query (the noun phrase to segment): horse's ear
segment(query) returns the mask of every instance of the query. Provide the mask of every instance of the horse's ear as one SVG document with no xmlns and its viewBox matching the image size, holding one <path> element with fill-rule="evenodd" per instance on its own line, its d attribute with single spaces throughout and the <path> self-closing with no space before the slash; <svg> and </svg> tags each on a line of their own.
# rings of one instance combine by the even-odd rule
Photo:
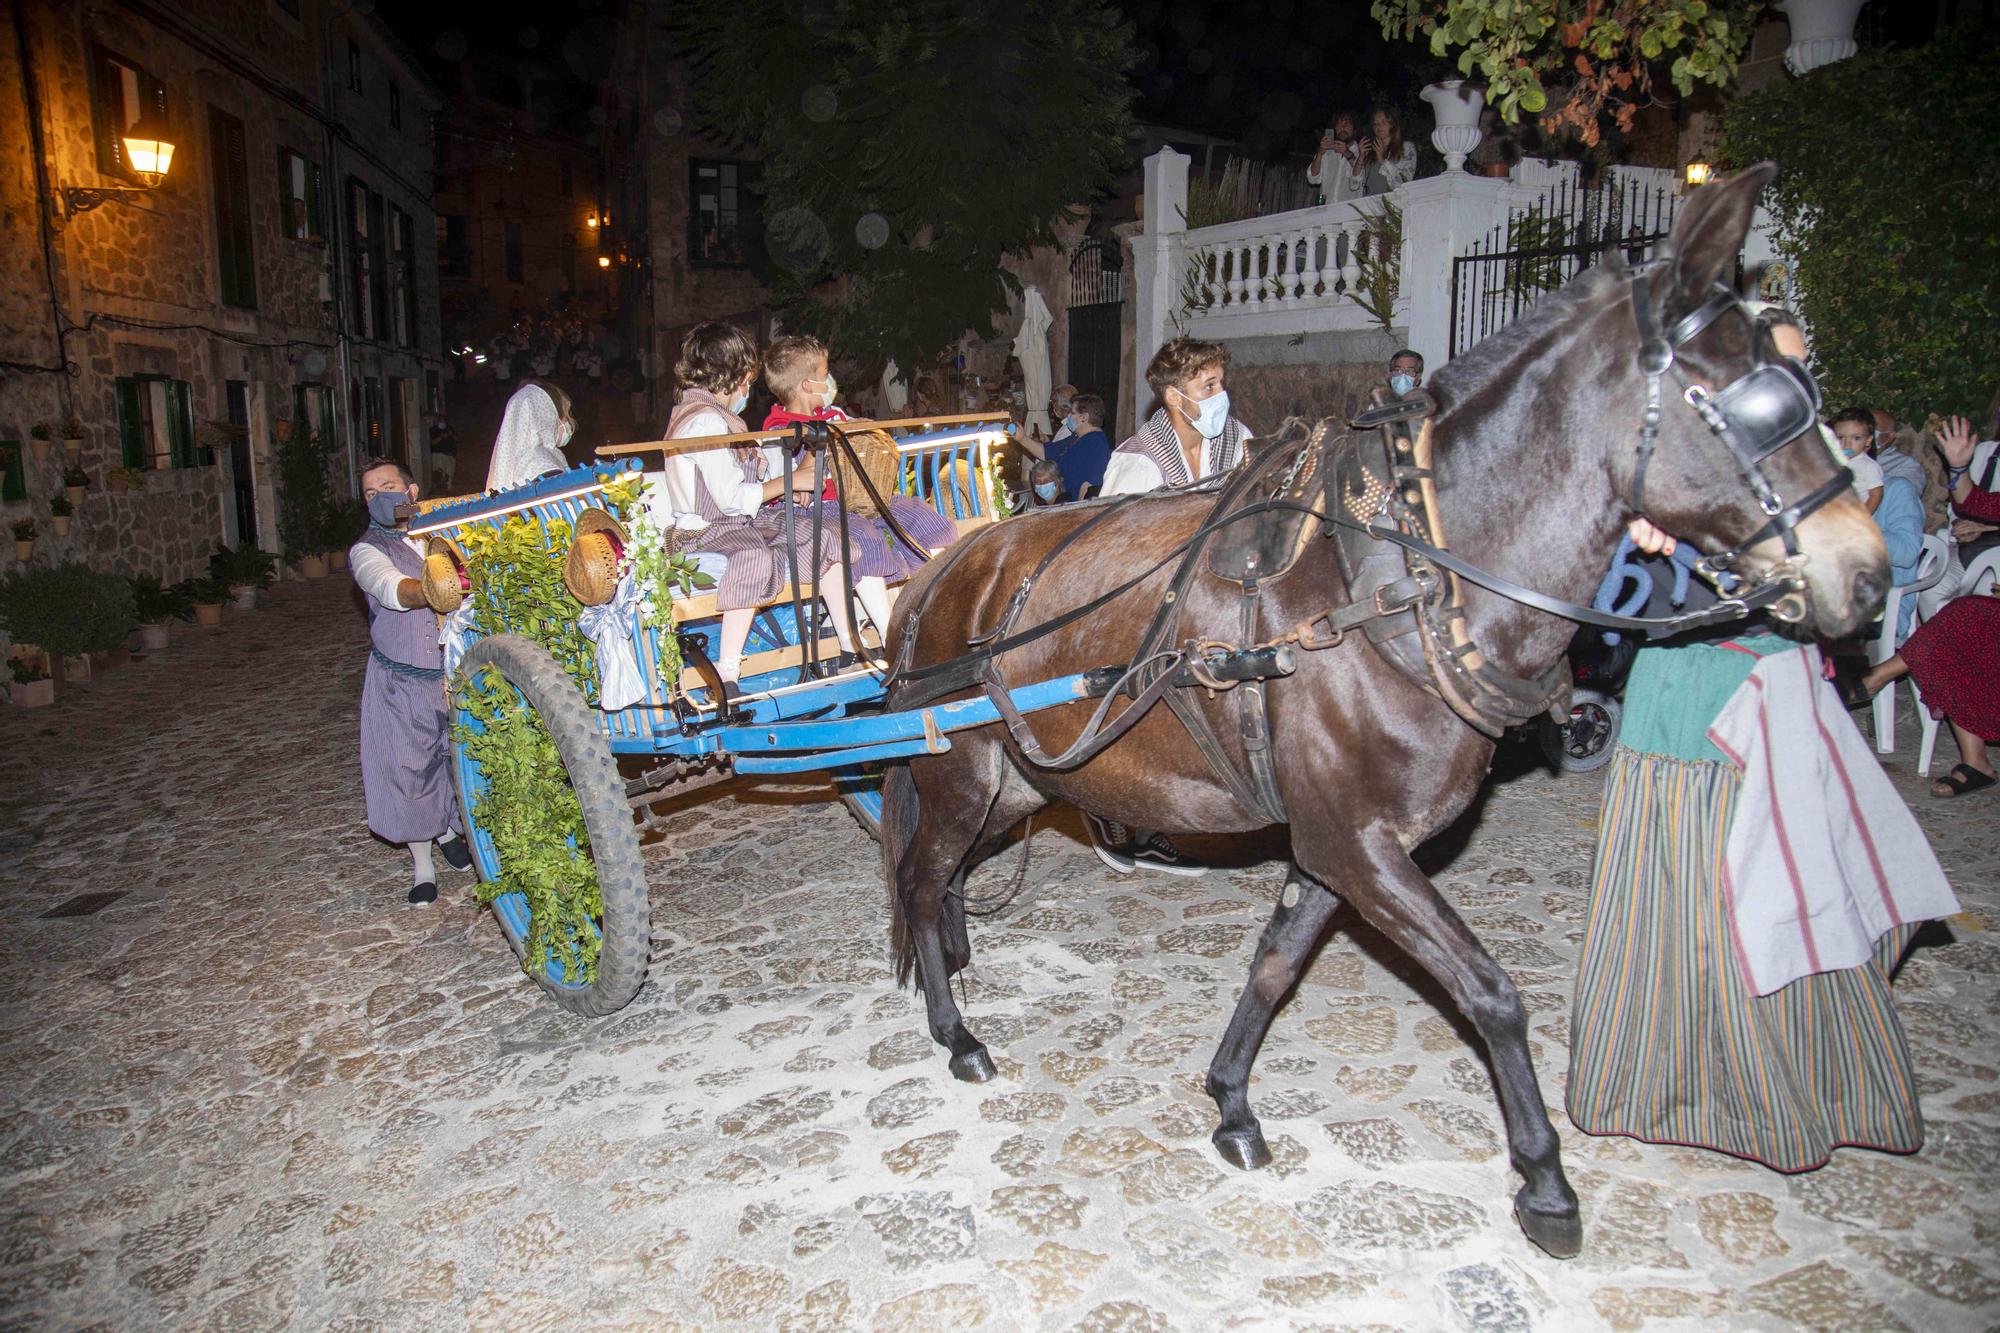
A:
<svg viewBox="0 0 2000 1333">
<path fill-rule="evenodd" d="M 1674 258 L 1671 270 L 1671 287 L 1683 306 L 1697 304 L 1725 270 L 1737 262 L 1760 195 L 1777 171 L 1774 163 L 1762 162 L 1725 181 L 1697 190 L 1682 211 L 1670 237 Z"/>
</svg>

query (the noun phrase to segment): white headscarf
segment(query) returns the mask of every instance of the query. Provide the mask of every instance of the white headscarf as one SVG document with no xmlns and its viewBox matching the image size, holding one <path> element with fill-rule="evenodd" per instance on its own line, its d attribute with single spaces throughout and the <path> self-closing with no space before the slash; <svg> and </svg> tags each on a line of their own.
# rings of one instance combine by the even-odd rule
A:
<svg viewBox="0 0 2000 1333">
<path fill-rule="evenodd" d="M 553 471 L 566 471 L 570 465 L 561 451 L 562 423 L 558 409 L 549 394 L 540 386 L 530 384 L 517 391 L 508 402 L 492 454 L 486 488 L 490 492 L 530 481 Z"/>
</svg>

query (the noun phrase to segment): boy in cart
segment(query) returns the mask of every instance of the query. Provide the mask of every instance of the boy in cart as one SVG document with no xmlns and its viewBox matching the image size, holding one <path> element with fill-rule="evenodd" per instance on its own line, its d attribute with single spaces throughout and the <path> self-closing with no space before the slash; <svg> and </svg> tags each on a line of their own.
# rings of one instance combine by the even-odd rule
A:
<svg viewBox="0 0 2000 1333">
<path fill-rule="evenodd" d="M 399 462 L 377 457 L 366 463 L 359 477 L 371 524 L 350 550 L 350 568 L 367 601 L 371 646 L 361 702 L 361 761 L 368 826 L 378 838 L 410 849 L 413 879 L 406 899 L 413 904 L 433 903 L 438 895 L 431 848 L 434 839 L 449 866 L 463 870 L 471 865 L 470 849 L 458 830 L 459 818 L 450 775 L 450 742 L 438 624 L 421 591 L 422 555 L 414 542 L 397 530 L 395 510 L 418 499 L 419 487 Z"/>
</svg>

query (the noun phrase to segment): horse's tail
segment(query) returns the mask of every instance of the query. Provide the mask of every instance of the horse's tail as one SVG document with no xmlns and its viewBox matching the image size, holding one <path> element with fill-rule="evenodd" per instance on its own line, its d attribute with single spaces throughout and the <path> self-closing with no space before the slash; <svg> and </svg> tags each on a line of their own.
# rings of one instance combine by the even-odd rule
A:
<svg viewBox="0 0 2000 1333">
<path fill-rule="evenodd" d="M 888 765 L 883 777 L 880 839 L 891 912 L 890 943 L 899 987 L 908 986 L 917 961 L 915 941 L 899 876 L 900 863 L 915 838 L 919 816 L 919 794 L 908 764 Z"/>
</svg>

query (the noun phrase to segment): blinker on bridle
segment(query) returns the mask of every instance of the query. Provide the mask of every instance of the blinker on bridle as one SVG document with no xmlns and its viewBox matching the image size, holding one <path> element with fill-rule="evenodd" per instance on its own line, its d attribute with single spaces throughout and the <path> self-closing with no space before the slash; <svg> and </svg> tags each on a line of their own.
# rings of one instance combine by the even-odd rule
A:
<svg viewBox="0 0 2000 1333">
<path fill-rule="evenodd" d="M 1762 466 L 1779 449 L 1817 427 L 1821 398 L 1810 372 L 1792 359 L 1765 360 L 1760 345 L 1753 339 L 1754 368 L 1716 392 L 1691 378 L 1675 354 L 1726 312 L 1743 307 L 1735 290 L 1719 283 L 1707 301 L 1662 332 L 1647 280 L 1670 260 L 1661 257 L 1634 268 L 1631 278 L 1632 304 L 1640 342 L 1638 362 L 1648 387 L 1635 460 L 1632 505 L 1644 515 L 1644 486 L 1661 419 L 1661 379 L 1670 372 L 1682 389 L 1682 398 L 1730 451 L 1768 520 L 1753 535 L 1727 550 L 1703 557 L 1703 573 L 1710 578 L 1729 573 L 1745 551 L 1774 536 L 1781 540 L 1789 562 L 1801 554 L 1796 529 L 1808 516 L 1851 487 L 1852 475 L 1844 468 L 1797 504 L 1786 505 Z"/>
</svg>

